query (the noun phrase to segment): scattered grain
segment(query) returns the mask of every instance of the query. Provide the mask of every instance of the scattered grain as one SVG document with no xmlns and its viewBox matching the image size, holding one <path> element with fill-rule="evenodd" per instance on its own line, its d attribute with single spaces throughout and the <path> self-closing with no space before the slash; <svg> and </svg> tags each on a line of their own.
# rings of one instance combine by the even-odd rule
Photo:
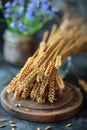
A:
<svg viewBox="0 0 87 130">
<path fill-rule="evenodd" d="M 10 124 L 10 126 L 15 127 L 16 127 L 16 124 Z"/>
<path fill-rule="evenodd" d="M 68 127 L 71 127 L 72 125 L 73 124 L 69 123 L 65 125 Z"/>
<path fill-rule="evenodd" d="M 5 125 L 3 124 L 1 124 L 0 127 L 1 128 L 5 127 Z"/>
<path fill-rule="evenodd" d="M 15 124 L 15 122 L 11 120 L 11 121 L 8 122 L 11 124 Z"/>
<path fill-rule="evenodd" d="M 15 104 L 15 107 L 21 107 L 23 105 L 19 104 Z"/>
<path fill-rule="evenodd" d="M 30 110 L 26 108 L 27 109 L 23 109 L 27 112 L 31 111 Z"/>
<path fill-rule="evenodd" d="M 15 107 L 18 107 L 18 104 L 15 104 Z"/>
<path fill-rule="evenodd" d="M 20 107 L 23 105 L 19 104 L 17 105 Z"/>
<path fill-rule="evenodd" d="M 15 128 L 12 128 L 12 130 L 15 130 Z"/>
<path fill-rule="evenodd" d="M 5 118 L 1 118 L 3 119 L 0 119 L 1 122 L 6 122 L 8 120 Z"/>
<path fill-rule="evenodd" d="M 48 126 L 44 129 L 46 130 L 50 130 L 51 128 L 51 126 Z"/>
</svg>

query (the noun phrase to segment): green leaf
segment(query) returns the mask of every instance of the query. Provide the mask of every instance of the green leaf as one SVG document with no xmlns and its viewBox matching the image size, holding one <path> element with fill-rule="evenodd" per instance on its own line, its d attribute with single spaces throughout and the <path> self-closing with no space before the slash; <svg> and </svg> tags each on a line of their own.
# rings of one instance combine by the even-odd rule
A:
<svg viewBox="0 0 87 130">
<path fill-rule="evenodd" d="M 5 19 L 0 19 L 0 23 L 5 22 Z"/>
</svg>

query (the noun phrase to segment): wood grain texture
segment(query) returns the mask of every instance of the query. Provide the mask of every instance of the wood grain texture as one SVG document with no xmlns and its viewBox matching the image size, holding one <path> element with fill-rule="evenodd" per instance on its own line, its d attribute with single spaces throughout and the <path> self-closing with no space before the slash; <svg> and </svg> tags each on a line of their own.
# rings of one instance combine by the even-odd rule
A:
<svg viewBox="0 0 87 130">
<path fill-rule="evenodd" d="M 44 104 L 40 104 L 35 101 L 29 100 L 30 99 L 24 100 L 14 100 L 13 98 L 13 94 L 8 94 L 6 93 L 7 87 L 2 91 L 1 96 L 1 104 L 4 109 L 9 113 L 12 115 L 17 117 L 20 118 L 27 120 L 33 121 L 36 122 L 52 122 L 62 120 L 69 118 L 77 113 L 80 109 L 83 99 L 82 95 L 79 89 L 78 89 L 74 86 L 68 83 L 65 83 L 66 87 L 64 91 L 63 92 L 53 104 L 48 103 Z M 15 104 L 20 104 L 23 106 L 19 107 L 15 107 Z M 30 111 L 25 111 L 25 109 L 27 109 Z"/>
</svg>

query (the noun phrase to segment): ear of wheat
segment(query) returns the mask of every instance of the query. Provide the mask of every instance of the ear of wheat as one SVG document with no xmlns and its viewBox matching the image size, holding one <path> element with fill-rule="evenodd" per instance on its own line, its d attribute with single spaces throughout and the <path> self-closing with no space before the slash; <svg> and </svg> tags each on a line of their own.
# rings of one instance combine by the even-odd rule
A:
<svg viewBox="0 0 87 130">
<path fill-rule="evenodd" d="M 50 76 L 49 85 L 49 90 L 48 97 L 48 101 L 51 103 L 53 103 L 55 99 L 55 82 L 56 84 L 55 79 L 55 73 L 54 72 L 56 71 L 53 70 Z"/>
<path fill-rule="evenodd" d="M 78 80 L 78 81 L 81 88 L 87 93 L 87 82 L 81 79 Z"/>
<path fill-rule="evenodd" d="M 87 82 L 85 80 L 81 79 L 79 75 L 76 71 L 74 66 L 72 62 L 71 63 L 71 67 L 72 71 L 78 82 L 78 83 L 85 93 L 87 93 Z"/>
</svg>

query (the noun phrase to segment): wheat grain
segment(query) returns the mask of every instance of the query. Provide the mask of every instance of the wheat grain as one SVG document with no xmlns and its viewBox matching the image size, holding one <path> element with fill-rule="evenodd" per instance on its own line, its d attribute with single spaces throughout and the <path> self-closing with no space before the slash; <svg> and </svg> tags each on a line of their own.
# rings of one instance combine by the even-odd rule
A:
<svg viewBox="0 0 87 130">
<path fill-rule="evenodd" d="M 24 88 L 22 92 L 21 97 L 23 99 L 27 99 L 29 97 L 30 89 L 31 91 L 31 86 L 29 85 L 25 87 Z"/>
<path fill-rule="evenodd" d="M 38 70 L 37 68 L 32 71 L 32 72 L 27 75 L 27 77 L 25 77 L 25 78 L 22 82 L 21 81 L 20 88 L 22 87 L 22 88 L 27 86 L 28 84 L 29 86 L 30 81 L 31 83 L 33 79 L 34 81 L 36 74 L 37 76 Z"/>
<path fill-rule="evenodd" d="M 50 75 L 52 70 L 54 66 L 54 62 L 49 62 L 46 70 L 44 73 L 45 77 L 51 76 Z"/>
<path fill-rule="evenodd" d="M 41 66 L 39 69 L 39 71 L 36 78 L 37 82 L 42 82 L 42 79 L 44 74 L 45 68 L 45 66 Z"/>
<path fill-rule="evenodd" d="M 53 102 L 55 98 L 55 77 L 54 68 L 52 72 L 52 74 L 51 72 L 49 83 L 49 87 L 48 100 L 50 103 L 54 103 Z"/>
<path fill-rule="evenodd" d="M 65 85 L 61 77 L 60 76 L 59 74 L 56 78 L 56 82 L 60 93 L 61 94 L 65 87 Z"/>
<path fill-rule="evenodd" d="M 45 77 L 44 75 L 40 88 L 40 95 L 44 95 L 45 90 L 47 85 L 48 85 L 49 77 Z"/>
<path fill-rule="evenodd" d="M 14 99 L 21 97 L 20 96 L 19 87 L 16 87 L 14 94 Z"/>
<path fill-rule="evenodd" d="M 34 86 L 30 94 L 31 98 L 34 100 L 35 100 L 39 87 L 40 84 L 37 82 L 34 84 Z"/>
</svg>

